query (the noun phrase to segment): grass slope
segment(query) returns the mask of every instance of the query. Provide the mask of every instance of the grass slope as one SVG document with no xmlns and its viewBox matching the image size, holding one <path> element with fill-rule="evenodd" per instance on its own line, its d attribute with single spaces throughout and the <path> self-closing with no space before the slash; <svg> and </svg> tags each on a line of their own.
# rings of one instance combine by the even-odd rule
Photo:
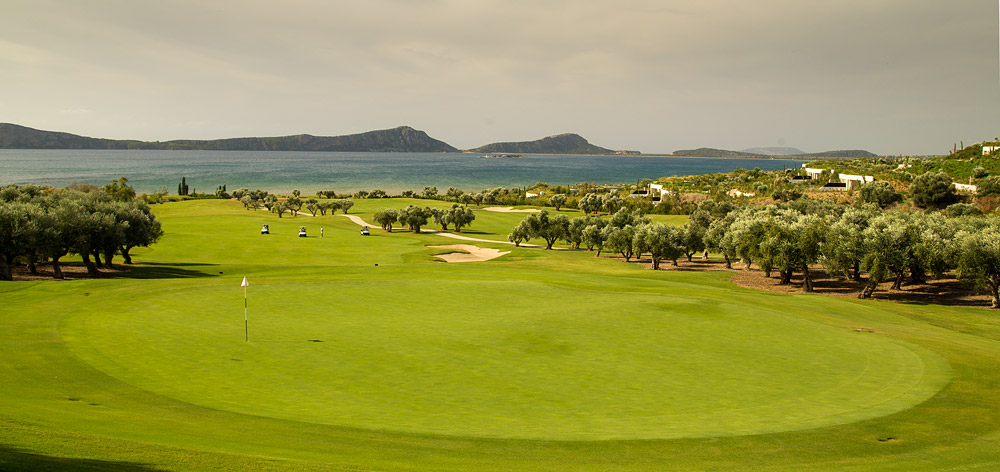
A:
<svg viewBox="0 0 1000 472">
<path fill-rule="evenodd" d="M 357 226 L 341 216 L 281 218 L 247 210 L 232 202 L 193 201 L 156 207 L 168 236 L 153 248 L 136 252 L 141 265 L 118 278 L 64 282 L 19 282 L 0 285 L 4 308 L 0 327 L 0 469 L 231 470 L 478 470 L 737 470 L 923 470 L 987 468 L 1000 466 L 1000 415 L 994 405 L 1000 388 L 1000 324 L 989 311 L 752 292 L 729 284 L 725 273 L 655 272 L 578 252 L 548 251 L 478 243 L 514 251 L 489 263 L 435 263 L 428 245 L 451 241 L 440 236 L 374 231 L 370 238 L 357 236 Z M 524 215 L 478 212 L 473 236 L 500 240 Z M 250 278 L 250 343 L 243 343 L 241 276 Z M 368 216 L 378 208 L 406 206 L 396 199 L 360 202 L 350 213 Z M 304 223 L 314 236 L 323 225 L 326 237 L 296 238 L 296 229 Z M 271 225 L 271 236 L 258 235 L 262 222 Z"/>
</svg>

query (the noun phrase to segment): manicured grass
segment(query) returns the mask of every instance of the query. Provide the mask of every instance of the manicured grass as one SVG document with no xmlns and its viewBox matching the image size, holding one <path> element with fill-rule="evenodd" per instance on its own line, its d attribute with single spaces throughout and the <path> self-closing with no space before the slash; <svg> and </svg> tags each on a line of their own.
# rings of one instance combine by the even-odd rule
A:
<svg viewBox="0 0 1000 472">
<path fill-rule="evenodd" d="M 371 237 L 360 237 L 355 224 L 340 216 L 281 218 L 244 209 L 234 202 L 194 201 L 157 206 L 167 234 L 154 248 L 135 251 L 140 265 L 119 278 L 60 282 L 21 282 L 1 284 L 0 382 L 0 468 L 85 467 L 185 470 L 391 469 L 420 470 L 752 470 L 930 470 L 998 467 L 1000 417 L 995 404 L 1000 388 L 1000 324 L 990 311 L 756 292 L 732 286 L 723 272 L 656 272 L 582 252 L 550 251 L 480 243 L 514 252 L 489 262 L 458 264 L 435 263 L 428 245 L 453 242 L 440 236 L 373 230 Z M 500 240 L 524 215 L 477 211 L 476 237 Z M 367 216 L 379 208 L 405 206 L 406 201 L 360 200 L 350 213 Z M 244 343 L 242 276 L 249 277 L 250 343 Z M 296 238 L 299 225 L 307 225 L 311 238 Z M 259 235 L 261 223 L 270 224 L 272 235 Z"/>
</svg>

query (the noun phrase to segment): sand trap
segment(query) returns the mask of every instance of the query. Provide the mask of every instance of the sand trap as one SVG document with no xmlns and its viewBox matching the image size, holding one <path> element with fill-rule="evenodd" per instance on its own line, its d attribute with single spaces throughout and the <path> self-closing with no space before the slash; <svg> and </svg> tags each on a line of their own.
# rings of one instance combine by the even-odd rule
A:
<svg viewBox="0 0 1000 472">
<path fill-rule="evenodd" d="M 501 256 L 510 253 L 510 251 L 501 251 L 496 249 L 484 248 L 472 245 L 464 244 L 457 244 L 453 245 L 447 245 L 429 246 L 427 247 L 438 249 L 449 249 L 465 251 L 461 252 L 442 254 L 434 256 L 450 263 L 467 262 L 477 262 L 490 260 Z"/>
<path fill-rule="evenodd" d="M 538 213 L 542 210 L 534 209 L 515 209 L 512 207 L 486 207 L 482 210 L 494 212 L 511 213 Z"/>
</svg>

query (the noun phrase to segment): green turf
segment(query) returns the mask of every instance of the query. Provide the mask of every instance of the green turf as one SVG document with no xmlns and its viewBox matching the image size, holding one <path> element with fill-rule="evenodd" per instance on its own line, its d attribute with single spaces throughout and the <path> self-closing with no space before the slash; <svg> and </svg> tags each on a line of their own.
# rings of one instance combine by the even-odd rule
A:
<svg viewBox="0 0 1000 472">
<path fill-rule="evenodd" d="M 0 383 L 0 468 L 154 467 L 175 470 L 399 469 L 428 470 L 735 470 L 929 470 L 998 467 L 1000 324 L 990 311 L 755 292 L 729 285 L 726 273 L 656 272 L 584 252 L 551 251 L 486 244 L 514 252 L 488 263 L 436 263 L 427 245 L 456 242 L 439 236 L 374 232 L 361 238 L 354 223 L 340 216 L 280 218 L 230 202 L 192 201 L 155 207 L 168 233 L 158 245 L 135 253 L 142 265 L 115 279 L 1 284 Z M 478 237 L 500 240 L 523 215 L 477 212 Z M 244 343 L 241 278 L 250 278 L 250 343 Z M 394 199 L 360 202 L 350 213 L 364 215 L 407 202 Z M 261 223 L 270 223 L 272 236 L 258 235 Z M 294 237 L 304 223 L 312 238 Z"/>
</svg>

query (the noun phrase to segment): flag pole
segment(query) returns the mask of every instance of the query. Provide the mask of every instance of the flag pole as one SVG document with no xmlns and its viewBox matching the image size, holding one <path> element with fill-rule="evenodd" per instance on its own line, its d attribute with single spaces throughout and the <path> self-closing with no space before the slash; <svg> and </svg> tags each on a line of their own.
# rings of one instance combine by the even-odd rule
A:
<svg viewBox="0 0 1000 472">
<path fill-rule="evenodd" d="M 247 301 L 246 286 L 244 286 L 244 292 L 245 324 L 245 342 L 249 342 L 248 335 L 248 324 L 247 305 Z"/>
<path fill-rule="evenodd" d="M 248 335 L 248 327 L 247 304 L 247 290 L 248 282 L 245 276 L 241 285 L 244 289 L 244 303 L 245 325 L 245 342 L 249 342 Z"/>
</svg>

